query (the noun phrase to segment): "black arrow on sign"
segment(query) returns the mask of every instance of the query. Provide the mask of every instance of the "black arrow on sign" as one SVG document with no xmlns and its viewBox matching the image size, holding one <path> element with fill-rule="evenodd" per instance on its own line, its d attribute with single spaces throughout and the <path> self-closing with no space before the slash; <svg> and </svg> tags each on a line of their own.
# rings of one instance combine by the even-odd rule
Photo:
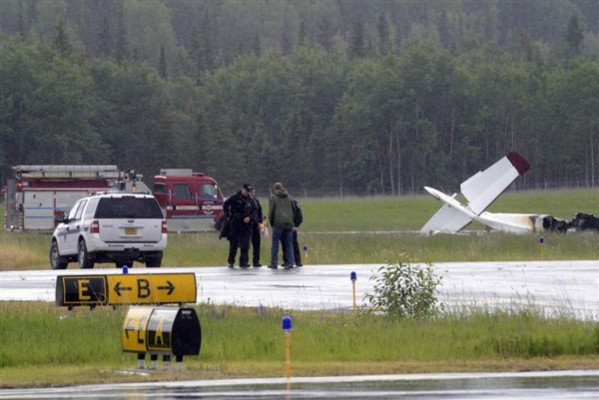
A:
<svg viewBox="0 0 599 400">
<path fill-rule="evenodd" d="M 114 291 L 118 294 L 116 295 L 121 296 L 121 291 L 130 291 L 133 289 L 130 287 L 120 287 L 121 283 L 122 282 L 117 282 L 117 283 L 114 288 Z"/>
<path fill-rule="evenodd" d="M 171 295 L 175 288 L 175 287 L 171 282 L 167 280 L 167 286 L 158 286 L 158 289 L 161 290 L 168 290 L 168 291 L 167 295 Z"/>
</svg>

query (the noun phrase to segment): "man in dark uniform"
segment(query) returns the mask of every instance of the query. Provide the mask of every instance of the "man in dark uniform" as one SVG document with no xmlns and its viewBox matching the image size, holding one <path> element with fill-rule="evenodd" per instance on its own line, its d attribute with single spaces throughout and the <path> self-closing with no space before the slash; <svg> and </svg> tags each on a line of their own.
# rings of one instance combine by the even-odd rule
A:
<svg viewBox="0 0 599 400">
<path fill-rule="evenodd" d="M 250 198 L 254 203 L 256 210 L 254 217 L 252 219 L 252 234 L 251 241 L 252 245 L 253 261 L 253 267 L 261 267 L 260 260 L 261 237 L 262 233 L 260 227 L 263 222 L 263 214 L 261 205 L 259 201 L 255 195 L 255 187 L 250 193 Z"/>
<path fill-rule="evenodd" d="M 229 242 L 228 265 L 230 269 L 234 267 L 238 247 L 240 250 L 239 266 L 243 268 L 249 267 L 249 250 L 252 233 L 252 221 L 256 218 L 257 212 L 257 208 L 254 202 L 250 198 L 249 193 L 253 190 L 253 186 L 249 184 L 244 184 L 240 191 L 230 196 L 224 203 L 223 208 L 225 215 L 227 215 L 228 232 L 227 237 Z"/>
</svg>

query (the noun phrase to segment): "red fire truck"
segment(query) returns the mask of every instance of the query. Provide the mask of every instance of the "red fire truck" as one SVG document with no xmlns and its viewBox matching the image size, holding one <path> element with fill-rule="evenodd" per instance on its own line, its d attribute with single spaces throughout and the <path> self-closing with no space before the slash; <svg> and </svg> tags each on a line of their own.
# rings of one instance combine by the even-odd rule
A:
<svg viewBox="0 0 599 400">
<path fill-rule="evenodd" d="M 125 190 L 145 192 L 149 193 L 149 189 L 140 181 L 140 177 L 132 171 L 126 173 L 118 169 L 116 165 L 21 165 L 13 167 L 14 177 L 8 179 L 5 191 L 4 213 L 6 230 L 52 232 L 56 226 L 55 217 L 68 211 L 78 199 L 95 192 L 114 190 Z"/>
<path fill-rule="evenodd" d="M 160 205 L 167 218 L 169 231 L 205 231 L 214 230 L 223 212 L 223 205 L 224 199 L 221 191 L 215 179 L 200 172 L 195 172 L 191 169 L 161 169 L 160 174 L 154 177 L 152 193 Z"/>
</svg>

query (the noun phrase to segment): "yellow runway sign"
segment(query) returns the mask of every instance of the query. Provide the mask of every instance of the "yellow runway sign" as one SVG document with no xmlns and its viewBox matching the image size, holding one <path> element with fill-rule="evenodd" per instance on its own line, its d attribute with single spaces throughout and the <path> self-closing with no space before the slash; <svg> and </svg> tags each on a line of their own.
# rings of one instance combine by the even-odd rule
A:
<svg viewBox="0 0 599 400">
<path fill-rule="evenodd" d="M 147 348 L 146 338 L 147 334 L 147 325 L 153 311 L 153 307 L 137 307 L 133 308 L 130 308 L 124 322 L 121 334 L 122 343 L 124 351 L 139 352 L 145 352 Z"/>
<path fill-rule="evenodd" d="M 195 303 L 197 296 L 196 278 L 194 273 L 167 273 L 163 274 L 131 274 L 58 276 L 56 286 L 56 305 L 61 306 L 86 306 L 132 304 L 159 304 L 182 303 Z"/>
<path fill-rule="evenodd" d="M 101 305 L 107 305 L 106 275 L 91 275 L 87 276 L 81 275 L 76 276 L 58 276 L 56 286 L 56 303 L 60 306 L 67 306 L 88 305 L 92 306 Z"/>
<path fill-rule="evenodd" d="M 198 355 L 201 347 L 201 330 L 200 323 L 194 308 L 131 306 L 123 322 L 121 335 L 123 351 L 127 352 L 159 354 L 168 355 L 172 354 L 178 357 L 186 355 Z"/>
<path fill-rule="evenodd" d="M 109 304 L 153 304 L 176 303 L 184 303 L 195 302 L 197 293 L 195 274 L 191 273 L 185 274 L 133 274 L 111 275 L 107 275 L 108 298 Z"/>
</svg>

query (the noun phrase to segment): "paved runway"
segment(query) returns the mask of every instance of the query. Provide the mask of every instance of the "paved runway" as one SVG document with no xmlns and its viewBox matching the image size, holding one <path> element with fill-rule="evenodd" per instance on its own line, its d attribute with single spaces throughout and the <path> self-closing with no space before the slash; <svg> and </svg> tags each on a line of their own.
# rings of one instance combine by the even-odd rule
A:
<svg viewBox="0 0 599 400">
<path fill-rule="evenodd" d="M 539 307 L 549 314 L 567 314 L 583 319 L 599 320 L 599 260 L 585 261 L 485 262 L 481 263 L 457 262 L 432 264 L 435 274 L 443 279 L 437 297 L 450 308 L 476 307 L 490 309 L 501 307 L 512 309 L 532 306 Z M 309 310 L 351 310 L 353 305 L 353 294 L 350 273 L 356 271 L 356 302 L 358 307 L 365 307 L 364 294 L 373 292 L 373 281 L 370 279 L 383 264 L 358 264 L 354 265 L 309 265 L 291 270 L 271 270 L 264 267 L 244 270 L 219 267 L 162 268 L 155 270 L 138 267 L 130 269 L 130 274 L 192 272 L 196 274 L 198 291 L 197 296 L 198 302 L 244 306 L 280 307 L 286 309 Z M 59 271 L 48 270 L 36 271 L 10 271 L 0 272 L 0 301 L 11 300 L 31 300 L 54 301 L 57 275 L 96 274 L 112 274 L 120 272 L 114 268 L 86 270 L 71 269 Z"/>
<path fill-rule="evenodd" d="M 589 371 L 546 371 L 536 372 L 413 374 L 331 377 L 242 379 L 230 380 L 178 381 L 167 382 L 91 385 L 60 388 L 20 389 L 0 390 L 0 399 L 82 399 L 86 398 L 101 399 L 180 399 L 184 398 L 261 400 L 270 399 L 317 399 L 324 398 L 347 399 L 466 399 L 470 400 L 477 399 L 526 399 L 537 398 L 546 400 L 585 399 L 599 399 L 599 370 Z"/>
</svg>

